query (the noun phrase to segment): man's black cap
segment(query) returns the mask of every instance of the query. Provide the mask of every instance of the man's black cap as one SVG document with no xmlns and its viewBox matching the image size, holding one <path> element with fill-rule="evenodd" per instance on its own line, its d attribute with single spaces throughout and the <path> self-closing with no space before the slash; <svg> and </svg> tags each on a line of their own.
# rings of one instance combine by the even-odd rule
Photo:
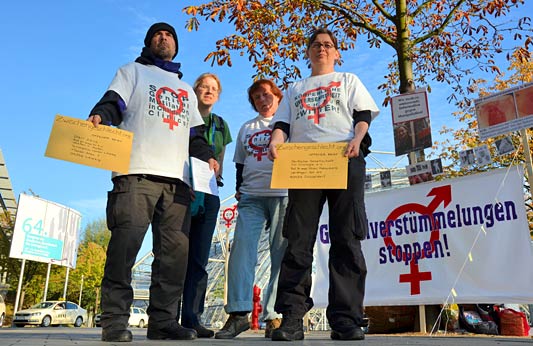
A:
<svg viewBox="0 0 533 346">
<path fill-rule="evenodd" d="M 151 41 L 154 35 L 159 31 L 167 31 L 171 33 L 174 39 L 176 47 L 176 50 L 174 55 L 173 58 L 177 55 L 179 48 L 177 35 L 175 30 L 172 26 L 168 24 L 163 22 L 159 22 L 152 25 L 147 32 L 146 36 L 144 40 L 145 47 L 150 47 Z"/>
</svg>

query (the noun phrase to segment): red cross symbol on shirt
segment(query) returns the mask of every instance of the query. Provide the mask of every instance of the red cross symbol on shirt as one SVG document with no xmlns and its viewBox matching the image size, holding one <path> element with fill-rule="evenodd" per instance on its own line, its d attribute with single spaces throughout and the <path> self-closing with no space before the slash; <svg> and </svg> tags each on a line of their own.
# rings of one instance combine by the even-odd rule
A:
<svg viewBox="0 0 533 346">
<path fill-rule="evenodd" d="M 310 110 L 314 112 L 314 114 L 308 116 L 308 120 L 312 119 L 315 124 L 319 124 L 320 118 L 325 118 L 325 113 L 320 113 L 320 109 L 327 105 L 330 100 L 332 95 L 331 90 L 334 87 L 339 87 L 342 82 L 330 82 L 329 86 L 324 87 L 320 87 L 307 91 L 301 95 L 301 101 L 302 105 L 305 109 Z M 314 94 L 318 94 L 319 91 L 323 91 L 326 93 L 322 97 L 321 103 L 314 106 L 308 104 L 307 99 L 310 96 Z"/>
<path fill-rule="evenodd" d="M 421 290 L 420 285 L 421 281 L 428 281 L 432 280 L 432 272 L 421 272 L 420 273 L 418 263 L 411 259 L 410 266 L 410 272 L 406 274 L 400 274 L 399 279 L 399 283 L 405 283 L 407 282 L 411 284 L 411 295 L 416 295 L 420 294 Z"/>
</svg>

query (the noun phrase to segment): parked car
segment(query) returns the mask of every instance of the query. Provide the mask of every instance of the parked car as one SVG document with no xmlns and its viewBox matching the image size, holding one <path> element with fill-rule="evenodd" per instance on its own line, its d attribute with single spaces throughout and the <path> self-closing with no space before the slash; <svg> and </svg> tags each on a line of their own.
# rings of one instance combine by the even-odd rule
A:
<svg viewBox="0 0 533 346">
<path fill-rule="evenodd" d="M 129 326 L 132 326 L 142 328 L 147 326 L 148 322 L 148 315 L 144 309 L 136 307 L 131 307 L 130 310 L 130 316 L 128 322 Z M 101 327 L 100 320 L 101 314 L 97 314 L 95 317 L 94 322 L 96 327 Z"/>
<path fill-rule="evenodd" d="M 6 306 L 4 301 L 2 295 L 0 295 L 0 327 L 2 327 L 4 323 L 6 315 Z"/>
<path fill-rule="evenodd" d="M 148 325 L 148 315 L 144 309 L 136 307 L 131 307 L 130 311 L 130 315 L 128 323 L 131 326 L 142 328 Z"/>
<path fill-rule="evenodd" d="M 14 324 L 18 327 L 23 327 L 26 325 L 39 325 L 43 327 L 47 327 L 51 325 L 70 324 L 79 327 L 87 320 L 87 311 L 71 301 L 45 301 L 34 305 L 28 309 L 21 310 L 15 313 L 14 318 Z"/>
</svg>

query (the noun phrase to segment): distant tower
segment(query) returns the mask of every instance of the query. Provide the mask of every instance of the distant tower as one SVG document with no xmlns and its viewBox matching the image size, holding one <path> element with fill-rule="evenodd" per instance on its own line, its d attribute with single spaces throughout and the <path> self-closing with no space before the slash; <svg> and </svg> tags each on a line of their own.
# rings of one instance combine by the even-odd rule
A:
<svg viewBox="0 0 533 346">
<path fill-rule="evenodd" d="M 17 204 L 10 180 L 7 168 L 1 149 L 0 150 L 0 208 L 1 206 L 0 215 L 0 226 L 4 229 L 8 229 L 9 218 L 13 221 L 16 214 Z M 2 294 L 6 287 L 7 269 L 0 267 L 0 294 Z M 7 235 L 11 237 L 11 234 Z"/>
<path fill-rule="evenodd" d="M 16 213 L 17 205 L 15 197 L 13 192 L 12 187 L 7 168 L 1 149 L 0 150 L 0 205 L 3 212 L 9 212 L 14 219 Z"/>
</svg>

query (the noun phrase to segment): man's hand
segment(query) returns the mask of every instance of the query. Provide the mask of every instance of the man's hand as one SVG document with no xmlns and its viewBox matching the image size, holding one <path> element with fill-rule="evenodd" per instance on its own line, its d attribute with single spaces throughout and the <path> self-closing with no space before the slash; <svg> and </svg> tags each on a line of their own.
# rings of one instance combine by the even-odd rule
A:
<svg viewBox="0 0 533 346">
<path fill-rule="evenodd" d="M 92 122 L 95 127 L 99 127 L 98 126 L 102 121 L 102 117 L 98 114 L 93 114 L 88 117 L 87 120 L 88 121 Z"/>
</svg>

